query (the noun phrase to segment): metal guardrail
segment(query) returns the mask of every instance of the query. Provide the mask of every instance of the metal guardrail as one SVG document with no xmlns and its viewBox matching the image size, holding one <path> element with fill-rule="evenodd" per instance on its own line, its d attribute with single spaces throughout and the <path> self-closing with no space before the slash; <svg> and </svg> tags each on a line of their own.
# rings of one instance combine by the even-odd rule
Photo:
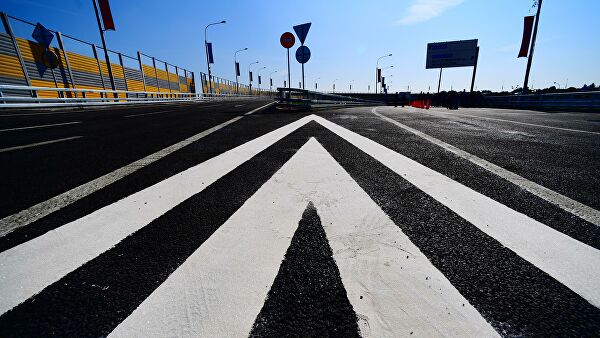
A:
<svg viewBox="0 0 600 338">
<path fill-rule="evenodd" d="M 276 107 L 279 108 L 304 110 L 308 110 L 331 107 L 367 105 L 378 105 L 383 103 L 378 101 L 365 100 L 346 96 L 320 92 L 316 92 L 302 89 L 290 88 L 286 88 L 278 87 L 278 94 Z"/>
<path fill-rule="evenodd" d="M 9 85 L 0 85 L 0 108 L 22 108 L 62 106 L 83 105 L 97 105 L 155 103 L 162 102 L 219 100 L 251 98 L 261 98 L 256 96 L 244 95 L 220 94 L 206 94 L 173 92 L 175 93 L 163 92 L 148 92 L 116 90 L 83 89 L 38 87 Z M 57 97 L 45 97 L 24 96 L 36 91 L 53 92 L 57 92 Z"/>
<path fill-rule="evenodd" d="M 600 110 L 600 92 L 596 91 L 589 91 L 587 92 L 557 93 L 545 94 L 512 95 L 498 96 L 484 96 L 482 101 L 483 105 L 490 107 L 507 108 L 536 109 L 555 109 L 560 110 L 579 109 Z"/>
</svg>

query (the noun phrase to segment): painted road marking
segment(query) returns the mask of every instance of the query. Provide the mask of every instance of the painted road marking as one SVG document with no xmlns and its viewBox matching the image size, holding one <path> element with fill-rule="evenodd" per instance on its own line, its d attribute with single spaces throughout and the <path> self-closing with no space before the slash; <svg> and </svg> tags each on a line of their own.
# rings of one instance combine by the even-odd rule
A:
<svg viewBox="0 0 600 338">
<path fill-rule="evenodd" d="M 83 198 L 158 160 L 188 145 L 201 139 L 210 134 L 223 128 L 228 125 L 240 120 L 244 116 L 238 116 L 177 143 L 158 151 L 132 163 L 84 184 L 67 191 L 48 200 L 37 204 L 29 208 L 0 220 L 0 237 L 4 236 L 19 228 L 38 220 Z M 245 114 L 245 116 L 272 105 L 270 104 L 257 108 Z"/>
<path fill-rule="evenodd" d="M 0 153 L 12 151 L 25 149 L 38 146 L 56 143 L 61 142 L 82 138 L 84 136 L 71 136 L 73 137 L 69 137 L 58 139 L 40 142 L 30 144 L 11 147 L 5 148 L 0 149 Z M 0 219 L 0 229 L 2 226 L 2 222 Z M 0 237 L 1 235 L 2 231 L 1 229 L 0 232 Z"/>
<path fill-rule="evenodd" d="M 433 110 L 438 113 L 451 115 L 469 117 L 496 121 L 507 122 L 517 124 L 537 127 L 554 129 L 559 130 L 573 132 L 586 133 L 591 134 L 600 135 L 600 132 L 590 131 L 581 130 L 561 127 L 550 126 L 530 123 L 515 121 L 503 119 L 489 117 L 485 117 L 466 114 L 456 113 L 445 112 Z"/>
<path fill-rule="evenodd" d="M 122 116 L 125 118 L 128 118 L 140 116 L 151 115 L 159 114 L 177 112 L 174 110 L 169 110 L 167 111 L 162 111 L 145 113 L 135 114 L 126 115 Z"/>
<path fill-rule="evenodd" d="M 397 336 L 401 333 L 414 331 L 421 335 L 434 336 L 442 332 L 449 336 L 498 336 L 494 330 L 445 277 L 370 198 L 347 173 L 315 139 L 311 138 L 290 160 L 251 197 L 235 213 L 126 319 L 109 335 L 114 337 L 182 335 L 215 337 L 220 336 L 247 336 L 266 299 L 269 290 L 278 273 L 279 267 L 308 202 L 313 202 L 321 218 L 350 301 L 362 324 L 361 331 L 365 337 Z"/>
<path fill-rule="evenodd" d="M 51 124 L 39 125 L 35 126 L 19 127 L 14 128 L 0 129 L 0 132 L 11 131 L 23 130 L 32 129 L 44 128 L 58 126 L 69 125 L 83 123 L 80 121 L 73 121 L 75 122 L 70 122 Z"/>
<path fill-rule="evenodd" d="M 172 208 L 205 188 L 238 166 L 301 126 L 310 121 L 310 117 L 305 117 L 208 160 L 81 218 L 15 247 L 0 253 L 0 315 L 39 292 L 48 285 L 54 283 L 68 273 L 107 250 L 132 233 L 140 229 Z M 45 207 L 57 209 L 62 205 L 67 205 L 65 200 L 69 198 L 81 198 L 133 171 L 157 159 L 149 157 L 137 166 L 127 167 L 97 183 L 77 188 L 78 190 L 63 197 L 61 195 L 46 206 L 39 207 L 40 212 L 45 212 Z M 224 125 L 219 125 L 206 132 L 217 130 Z M 243 117 L 239 116 L 233 120 L 238 120 Z M 166 155 L 172 148 L 162 154 Z M 225 123 L 236 122 L 231 120 Z"/>
<path fill-rule="evenodd" d="M 235 107 L 241 107 L 245 105 L 246 104 L 237 104 L 239 105 L 235 105 Z"/>
<path fill-rule="evenodd" d="M 372 113 L 384 120 L 408 131 L 446 150 L 479 166 L 533 194 L 551 203 L 556 205 L 572 214 L 600 227 L 600 211 L 583 204 L 534 182 L 494 164 L 440 140 L 383 115 L 377 112 L 377 108 L 373 108 Z"/>
<path fill-rule="evenodd" d="M 600 255 L 600 251 L 576 240 L 459 183 L 413 160 L 375 142 L 320 117 L 314 116 L 316 121 L 368 154 L 438 201 L 511 250 L 578 294 L 596 307 L 600 307 Z"/>
<path fill-rule="evenodd" d="M 200 164 L 88 215 L 20 245 L 0 253 L 0 314 L 5 312 L 41 291 L 46 287 L 118 243 L 130 234 L 140 229 L 178 204 L 197 193 L 224 175 L 300 127 L 313 120 L 343 138 L 398 174 L 412 184 L 444 205 L 488 235 L 578 294 L 597 308 L 600 304 L 600 291 L 597 287 L 600 276 L 600 251 L 575 240 L 501 204 L 457 182 L 379 144 L 322 118 L 312 115 L 291 123 Z M 318 204 L 324 219 L 331 219 L 325 206 Z M 298 216 L 306 204 L 298 212 Z"/>
</svg>

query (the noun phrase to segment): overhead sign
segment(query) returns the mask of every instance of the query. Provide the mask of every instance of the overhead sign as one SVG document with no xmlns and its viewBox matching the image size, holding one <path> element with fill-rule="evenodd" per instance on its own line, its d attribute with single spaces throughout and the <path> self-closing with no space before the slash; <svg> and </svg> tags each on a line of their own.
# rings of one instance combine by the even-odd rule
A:
<svg viewBox="0 0 600 338">
<path fill-rule="evenodd" d="M 311 23 L 306 23 L 304 24 L 298 25 L 293 27 L 293 28 L 297 35 L 301 43 L 303 45 L 311 25 Z"/>
<path fill-rule="evenodd" d="M 477 38 L 472 40 L 465 40 L 433 43 L 429 43 L 427 47 L 427 52 L 426 69 L 474 66 L 476 62 L 477 46 L 478 42 Z"/>
<path fill-rule="evenodd" d="M 286 32 L 282 34 L 280 38 L 280 42 L 283 47 L 288 49 L 292 47 L 295 43 L 295 38 L 293 34 L 289 32 Z"/>
<path fill-rule="evenodd" d="M 306 46 L 300 46 L 296 51 L 296 59 L 299 63 L 303 64 L 309 61 L 311 54 L 310 49 Z"/>
<path fill-rule="evenodd" d="M 54 34 L 46 28 L 40 23 L 38 23 L 35 27 L 32 35 L 33 39 L 45 48 L 49 47 L 54 37 Z"/>
</svg>

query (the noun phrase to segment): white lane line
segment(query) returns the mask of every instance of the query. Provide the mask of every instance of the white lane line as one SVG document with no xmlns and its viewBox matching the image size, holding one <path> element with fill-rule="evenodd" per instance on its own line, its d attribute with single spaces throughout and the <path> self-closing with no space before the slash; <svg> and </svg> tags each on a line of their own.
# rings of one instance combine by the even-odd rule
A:
<svg viewBox="0 0 600 338">
<path fill-rule="evenodd" d="M 481 230 L 579 295 L 596 307 L 600 306 L 600 251 L 574 239 L 463 185 L 421 164 L 375 142 L 315 115 L 314 120 L 348 141 L 377 160 Z"/>
<path fill-rule="evenodd" d="M 591 134 L 600 135 L 600 132 L 590 131 L 581 130 L 568 128 L 551 126 L 522 122 L 503 119 L 489 117 L 485 117 L 466 114 L 456 113 L 445 112 L 434 110 L 437 113 L 445 114 L 450 115 L 468 117 L 482 119 L 497 121 L 506 122 L 523 125 L 538 127 L 543 128 L 547 128 L 565 131 L 573 132 L 586 133 Z"/>
<path fill-rule="evenodd" d="M 80 121 L 73 121 L 75 122 L 70 122 L 51 124 L 39 125 L 33 126 L 21 127 L 2 129 L 0 129 L 0 132 L 11 131 L 23 130 L 32 129 L 45 128 L 49 127 L 60 126 L 76 124 L 83 123 Z"/>
<path fill-rule="evenodd" d="M 168 110 L 164 111 L 153 112 L 134 114 L 125 115 L 122 117 L 127 118 L 136 117 L 140 116 L 153 115 L 167 113 L 187 112 L 184 110 Z M 219 104 L 215 104 L 211 105 L 204 105 L 198 106 L 195 108 L 207 108 L 212 107 L 219 106 Z"/>
<path fill-rule="evenodd" d="M 30 144 L 11 147 L 5 148 L 0 149 L 0 153 L 12 151 L 16 150 L 20 150 L 29 148 L 39 146 L 50 144 L 67 141 L 75 139 L 81 138 L 84 136 L 71 136 L 73 137 L 69 137 L 58 139 L 40 142 Z M 0 222 L 0 227 L 1 229 L 2 225 L 1 220 Z M 1 231 L 2 231 L 0 228 L 0 236 L 1 236 Z"/>
<path fill-rule="evenodd" d="M 126 115 L 122 116 L 125 118 L 128 118 L 140 116 L 151 115 L 167 113 L 172 113 L 177 111 L 174 110 L 170 110 L 166 111 L 162 111 L 145 113 L 135 114 Z"/>
<path fill-rule="evenodd" d="M 4 236 L 12 231 L 42 218 L 101 189 L 142 168 L 216 131 L 243 118 L 243 116 L 238 116 L 177 143 L 156 152 L 116 170 L 91 181 L 81 185 L 43 202 L 39 203 L 13 215 L 0 219 L 0 237 Z M 245 114 L 251 114 L 269 105 L 265 105 Z"/>
<path fill-rule="evenodd" d="M 113 337 L 141 336 L 145 337 L 184 336 L 198 337 L 247 336 L 262 307 L 305 208 L 311 200 L 316 207 L 326 231 L 350 301 L 359 318 L 363 337 L 400 336 L 412 331 L 421 336 L 437 336 L 441 332 L 449 336 L 498 336 L 494 330 L 468 302 L 414 245 L 316 140 L 312 138 L 271 178 L 126 319 L 109 335 Z M 409 250 L 410 259 L 405 259 Z"/>
<path fill-rule="evenodd" d="M 408 131 L 448 151 L 477 165 L 535 195 L 549 202 L 558 206 L 568 212 L 600 227 L 600 211 L 583 204 L 563 195 L 527 179 L 519 175 L 469 153 L 422 132 L 383 115 L 379 113 L 373 107 L 372 113 L 384 120 Z"/>
<path fill-rule="evenodd" d="M 27 242 L 0 253 L 0 315 L 39 292 L 44 288 L 110 248 L 188 198 L 201 191 L 214 182 L 271 145 L 308 122 L 311 118 L 305 117 L 266 134 L 175 175 L 147 188 Z M 81 187 L 71 194 L 61 195 L 48 205 L 49 209 L 56 208 L 99 189 L 104 185 L 154 161 L 158 158 L 182 147 L 181 142 L 155 155 L 138 161 L 138 166 L 128 166 L 96 183 Z M 223 126 L 219 125 L 201 135 L 205 135 Z M 48 212 L 46 208 L 40 207 L 39 212 Z M 188 140 L 183 143 L 188 144 L 194 141 Z"/>
<path fill-rule="evenodd" d="M 241 107 L 245 105 L 246 104 L 237 104 L 239 105 L 235 105 L 235 107 Z"/>
</svg>

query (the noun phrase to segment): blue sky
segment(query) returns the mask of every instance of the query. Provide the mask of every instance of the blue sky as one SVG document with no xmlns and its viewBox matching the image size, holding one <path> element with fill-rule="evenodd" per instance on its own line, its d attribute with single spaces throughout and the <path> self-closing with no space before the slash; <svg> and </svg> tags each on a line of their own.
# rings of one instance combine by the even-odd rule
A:
<svg viewBox="0 0 600 338">
<path fill-rule="evenodd" d="M 138 50 L 194 71 L 206 71 L 203 43 L 204 25 L 225 19 L 228 23 L 209 28 L 208 40 L 214 43 L 215 61 L 213 75 L 234 79 L 233 54 L 238 49 L 249 47 L 248 51 L 238 54 L 243 76 L 241 82 L 247 82 L 248 64 L 257 60 L 267 68 L 260 73 L 266 78 L 273 70 L 279 70 L 273 77 L 276 85 L 281 85 L 286 77 L 286 51 L 279 44 L 279 36 L 296 24 L 313 22 L 305 44 L 311 49 L 312 57 L 305 67 L 307 87 L 314 88 L 314 80 L 319 77 L 319 89 L 330 89 L 335 79 L 337 91 L 346 89 L 353 79 L 353 89 L 366 91 L 369 84 L 373 86 L 375 62 L 379 56 L 392 53 L 392 57 L 382 60 L 381 65 L 395 67 L 384 70 L 393 91 L 406 90 L 409 85 L 412 91 L 436 90 L 438 70 L 425 70 L 426 43 L 446 40 L 479 39 L 480 55 L 476 88 L 499 90 L 504 82 L 505 89 L 522 84 L 527 59 L 516 59 L 522 33 L 523 16 L 533 14 L 532 0 L 439 0 L 333 1 L 316 0 L 296 1 L 274 0 L 245 1 L 139 0 L 112 0 L 111 5 L 117 30 L 106 34 L 108 48 L 132 55 Z M 554 81 L 575 86 L 593 82 L 600 84 L 598 17 L 600 2 L 593 0 L 545 0 L 543 7 L 530 83 L 535 88 L 551 86 Z M 0 9 L 7 13 L 92 42 L 100 43 L 91 0 L 3 0 Z M 461 90 L 470 86 L 472 68 L 445 69 L 441 88 Z M 296 46 L 292 48 L 292 83 L 297 86 L 301 76 L 300 66 L 293 57 Z M 22 35 L 29 33 L 20 28 Z"/>
</svg>

